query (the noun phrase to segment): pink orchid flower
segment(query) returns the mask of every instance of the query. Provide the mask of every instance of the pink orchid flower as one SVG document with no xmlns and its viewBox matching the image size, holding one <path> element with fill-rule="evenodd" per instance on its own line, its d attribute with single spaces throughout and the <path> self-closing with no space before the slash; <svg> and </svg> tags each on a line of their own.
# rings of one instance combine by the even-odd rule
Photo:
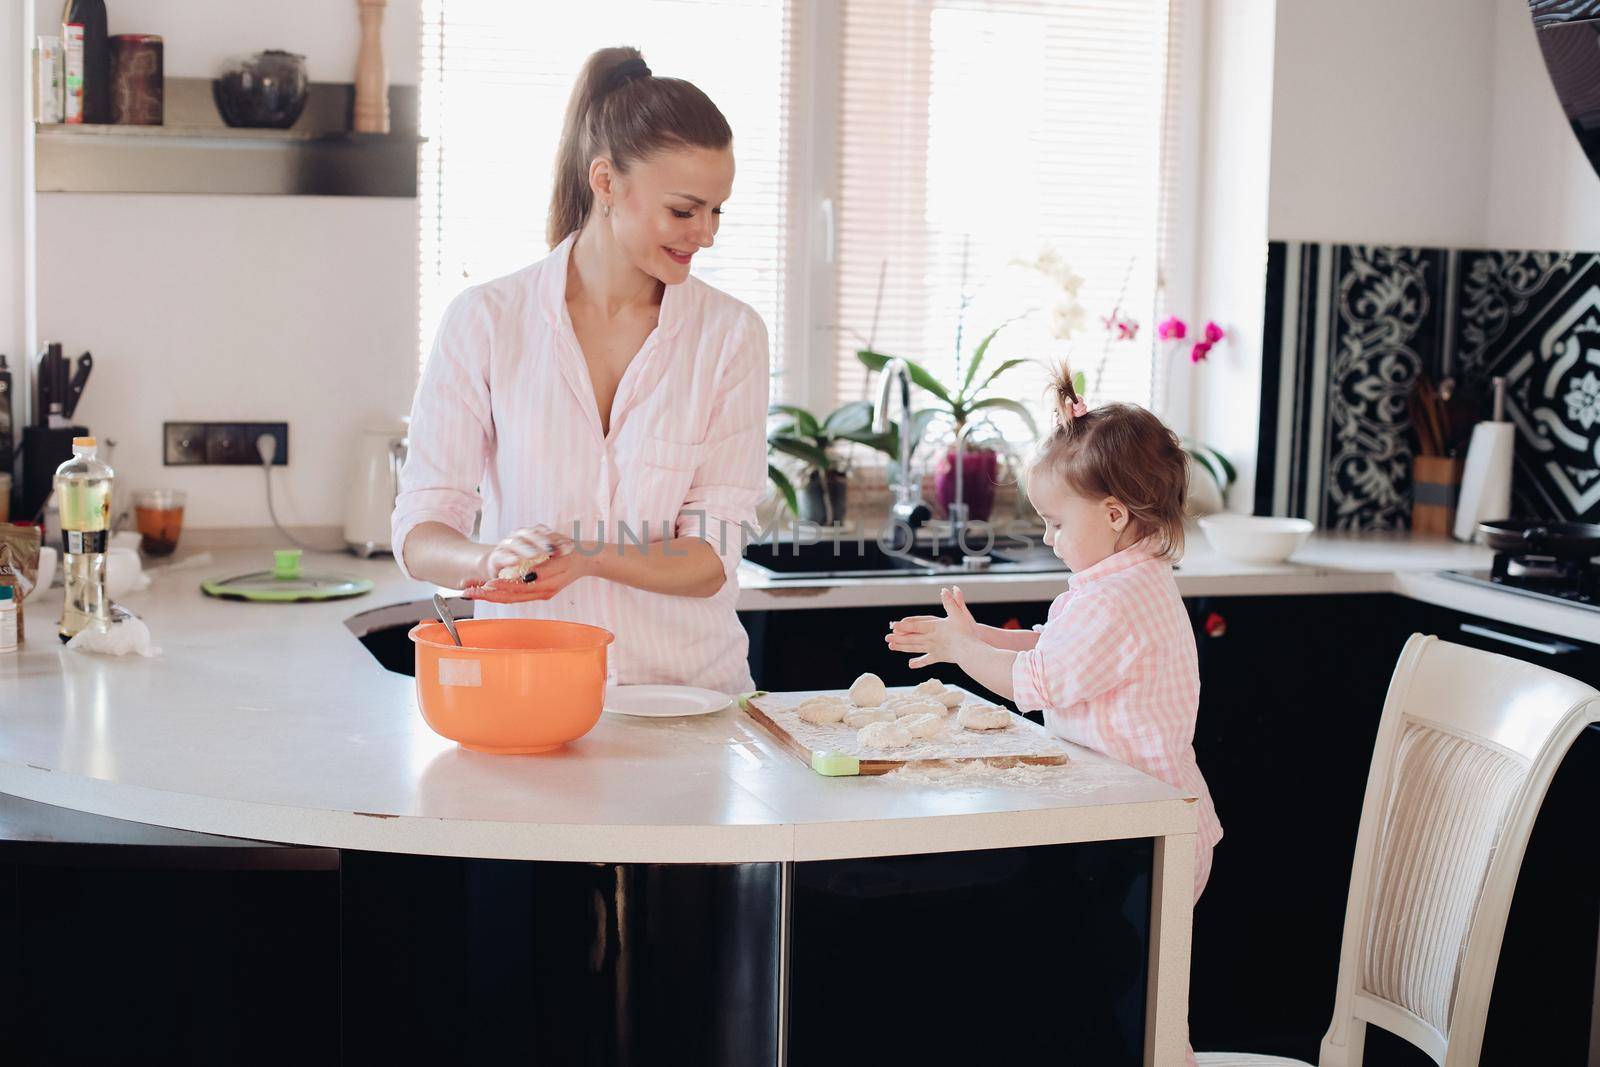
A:
<svg viewBox="0 0 1600 1067">
<path fill-rule="evenodd" d="M 1130 317 L 1114 313 L 1102 317 L 1102 322 L 1107 332 L 1115 335 L 1114 340 L 1122 341 L 1135 339 L 1139 328 L 1138 322 Z"/>
<path fill-rule="evenodd" d="M 1183 320 L 1174 315 L 1162 321 L 1157 328 L 1158 338 L 1163 341 L 1183 340 L 1187 334 L 1187 326 Z"/>
<path fill-rule="evenodd" d="M 1213 346 L 1213 342 L 1209 341 L 1199 341 L 1193 345 L 1190 358 L 1192 363 L 1198 363 L 1205 360 Z"/>
<path fill-rule="evenodd" d="M 1213 321 L 1208 321 L 1204 328 L 1204 336 L 1205 342 L 1213 345 L 1223 340 L 1225 336 L 1224 330 Z"/>
</svg>

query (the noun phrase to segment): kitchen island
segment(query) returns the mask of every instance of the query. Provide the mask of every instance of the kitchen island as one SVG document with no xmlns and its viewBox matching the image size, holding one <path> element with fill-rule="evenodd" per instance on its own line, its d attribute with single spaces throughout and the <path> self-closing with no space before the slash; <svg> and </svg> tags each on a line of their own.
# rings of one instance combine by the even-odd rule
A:
<svg viewBox="0 0 1600 1067">
<path fill-rule="evenodd" d="M 651 720 L 606 715 L 590 734 L 554 754 L 514 758 L 469 752 L 430 732 L 416 710 L 412 679 L 381 669 L 345 621 L 381 605 L 423 602 L 432 589 L 404 580 L 390 563 L 311 555 L 304 567 L 374 578 L 375 593 L 358 601 L 295 605 L 208 600 L 197 591 L 201 575 L 249 569 L 257 557 L 230 550 L 204 569 L 157 570 L 152 587 L 123 601 L 150 623 L 160 656 L 109 658 L 64 650 L 52 634 L 59 596 L 29 603 L 29 639 L 20 655 L 0 660 L 0 793 L 99 816 L 238 839 L 338 850 L 346 856 L 342 891 L 362 895 L 362 915 L 408 915 L 393 886 L 427 884 L 431 858 L 459 858 L 475 893 L 572 903 L 554 928 L 598 930 L 565 957 L 544 938 L 535 966 L 571 961 L 570 999 L 585 961 L 610 978 L 598 992 L 616 1026 L 603 1062 L 659 1062 L 648 1047 L 670 1031 L 694 1061 L 770 1062 L 847 1038 L 854 1028 L 816 1010 L 858 976 L 871 976 L 886 946 L 870 939 L 903 937 L 903 917 L 916 914 L 936 943 L 1006 926 L 1005 954 L 1051 942 L 1031 929 L 1046 918 L 995 914 L 1006 901 L 1080 900 L 1082 915 L 1063 928 L 1120 921 L 1116 908 L 1143 905 L 1114 950 L 1077 968 L 1089 988 L 1114 971 L 1124 1001 L 1131 986 L 1144 1045 L 1119 1062 L 1179 1063 L 1185 1032 L 1195 805 L 1172 787 L 1090 754 L 1048 773 L 932 781 L 920 776 L 836 780 L 815 775 L 737 708 L 690 719 Z M 697 981 L 715 1011 L 690 1012 L 700 1028 L 665 1022 L 644 1000 Z M 671 962 L 645 932 L 678 926 Z M 881 972 L 911 983 L 915 948 Z M 1082 1001 L 1086 1025 L 1128 1007 Z M 485 968 L 506 966 L 502 950 L 468 953 Z M 1071 869 L 1088 872 L 1081 900 L 1071 890 Z M 372 937 L 389 946 L 399 932 L 391 926 Z M 857 959 L 840 979 L 834 956 Z M 852 944 L 828 944 L 829 936 L 847 931 Z"/>
<path fill-rule="evenodd" d="M 1005 985 L 1021 951 L 1066 962 L 1056 1002 L 1116 1023 L 1103 1034 L 1106 1048 L 1131 1040 L 1175 1047 L 1188 910 L 1153 888 L 1178 882 L 1194 820 L 1185 797 L 1128 769 L 1084 758 L 1052 778 L 1017 776 L 937 782 L 908 774 L 875 781 L 817 778 L 736 709 L 684 721 L 604 718 L 592 733 L 559 754 L 511 758 L 468 753 L 430 732 L 416 713 L 410 678 L 380 669 L 373 655 L 426 613 L 431 588 L 404 580 L 390 562 L 312 556 L 305 566 L 374 578 L 374 595 L 317 606 L 244 605 L 202 599 L 198 579 L 260 567 L 266 553 L 225 550 L 204 569 L 157 570 L 154 587 L 125 601 L 150 621 L 162 657 L 119 661 L 64 652 L 52 638 L 54 604 L 29 605 L 32 638 L 20 656 L 0 661 L 0 793 L 115 818 L 250 841 L 287 842 L 337 868 L 339 935 L 385 951 L 343 953 L 345 1054 L 446 1047 L 461 1033 L 493 1033 L 498 1014 L 539 999 L 545 1046 L 567 1057 L 626 1063 L 669 1039 L 709 1061 L 872 1057 L 871 1027 L 845 1007 L 892 988 L 914 1007 L 926 978 Z M 1214 607 L 1229 617 L 1235 637 L 1201 644 L 1208 697 L 1196 746 L 1231 835 L 1203 910 L 1250 899 L 1289 861 L 1281 851 L 1299 786 L 1339 825 L 1296 838 L 1316 853 L 1330 923 L 1342 912 L 1341 840 L 1360 798 L 1335 805 L 1317 775 L 1357 794 L 1390 656 L 1375 649 L 1355 662 L 1371 680 L 1331 758 L 1300 784 L 1260 774 L 1261 748 L 1303 715 L 1259 684 L 1260 641 L 1294 641 L 1317 605 L 1360 604 L 1358 619 L 1397 603 L 1448 609 L 1591 641 L 1600 639 L 1600 613 L 1461 584 L 1435 572 L 1487 567 L 1486 549 L 1403 537 L 1316 535 L 1289 564 L 1258 568 L 1218 559 L 1195 532 L 1177 578 L 1200 623 Z M 868 630 L 936 602 L 939 585 L 959 581 L 977 611 L 1021 604 L 1038 613 L 1066 584 L 1062 573 L 796 581 L 772 580 L 742 569 L 740 616 L 834 632 L 833 618 L 853 612 Z M 421 977 L 444 961 L 476 961 L 478 975 L 510 974 L 452 1008 L 467 1024 L 428 1033 L 396 1021 L 446 1016 Z M 559 1045 L 557 1021 L 576 1017 L 610 1036 L 604 1051 Z M 427 953 L 405 958 L 394 948 L 397 927 L 429 932 Z M 1292 992 L 1309 1034 L 1328 1005 L 1298 989 Z M 1217 717 L 1225 708 L 1271 716 L 1272 730 Z M 1347 641 L 1344 621 L 1323 624 L 1322 640 Z M 984 908 L 1011 908 L 1012 917 L 971 919 Z M 531 919 L 514 905 L 533 897 L 542 902 Z M 543 967 L 541 983 L 516 978 Z"/>
</svg>

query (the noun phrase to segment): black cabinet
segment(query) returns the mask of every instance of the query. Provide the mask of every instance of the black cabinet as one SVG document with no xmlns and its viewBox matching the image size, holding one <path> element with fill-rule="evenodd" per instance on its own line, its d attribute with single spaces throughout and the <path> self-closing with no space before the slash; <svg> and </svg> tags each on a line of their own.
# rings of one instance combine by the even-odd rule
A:
<svg viewBox="0 0 1600 1067">
<path fill-rule="evenodd" d="M 1590 727 L 1575 741 L 1550 785 L 1528 843 L 1511 907 L 1491 1002 L 1481 1063 L 1486 1066 L 1534 1063 L 1588 1063 L 1596 997 L 1596 949 L 1600 936 L 1600 851 L 1595 848 L 1594 814 L 1600 810 L 1600 728 Z M 1600 688 L 1600 646 L 1552 633 L 1533 630 L 1430 605 L 1421 609 L 1420 629 L 1445 639 L 1537 664 Z"/>
<path fill-rule="evenodd" d="M 757 687 L 775 692 L 846 688 L 863 672 L 877 673 L 890 686 L 913 685 L 931 676 L 971 688 L 974 684 L 952 665 L 914 671 L 906 666 L 912 656 L 888 650 L 883 639 L 893 620 L 914 614 L 943 615 L 936 590 L 927 603 L 890 606 L 740 612 L 740 619 L 750 638 L 749 663 Z M 971 611 L 978 622 L 989 625 L 1027 628 L 1045 621 L 1049 606 L 1047 601 L 970 604 Z"/>
<path fill-rule="evenodd" d="M 1210 883 L 1196 907 L 1192 972 L 1191 1028 L 1195 1048 L 1268 1052 L 1313 1062 L 1331 1012 L 1349 877 L 1366 778 L 1388 680 L 1415 618 L 1406 601 L 1387 595 L 1200 598 L 1187 601 L 1196 630 L 1202 685 L 1195 746 L 1197 759 L 1212 791 L 1226 836 L 1217 848 Z"/>
<path fill-rule="evenodd" d="M 1195 744 L 1199 764 L 1213 792 L 1225 831 L 1206 892 L 1195 909 L 1190 1028 L 1195 1048 L 1275 1053 L 1313 1062 L 1331 1016 L 1353 852 L 1374 742 L 1393 667 L 1408 636 L 1417 631 L 1532 662 L 1600 685 L 1600 647 L 1386 595 L 1197 599 L 1189 602 L 1199 647 L 1202 690 Z M 1508 922 L 1480 1063 L 1484 1066 L 1587 1062 L 1600 915 L 1600 861 L 1594 848 L 1593 812 L 1600 809 L 1600 731 L 1590 729 L 1573 746 L 1551 786 L 1530 841 Z M 1375 1028 L 1369 1028 L 1366 1067 L 1395 1067 L 1432 1062 Z"/>
<path fill-rule="evenodd" d="M 212 837 L 92 816 L 0 795 L 0 1062 L 11 1064 L 336 1064 L 340 1062 L 338 852 Z"/>
</svg>

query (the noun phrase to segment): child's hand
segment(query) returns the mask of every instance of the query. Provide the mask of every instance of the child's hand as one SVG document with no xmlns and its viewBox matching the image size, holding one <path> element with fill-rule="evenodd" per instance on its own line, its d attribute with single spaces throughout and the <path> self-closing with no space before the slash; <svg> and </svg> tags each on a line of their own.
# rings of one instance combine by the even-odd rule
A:
<svg viewBox="0 0 1600 1067">
<path fill-rule="evenodd" d="M 976 621 L 968 610 L 959 587 L 941 589 L 941 601 L 946 612 L 945 619 L 934 616 L 912 616 L 894 622 L 885 640 L 891 650 L 921 654 L 907 663 L 912 668 L 920 668 L 943 662 L 959 663 L 962 654 L 973 646 L 982 644 Z"/>
</svg>

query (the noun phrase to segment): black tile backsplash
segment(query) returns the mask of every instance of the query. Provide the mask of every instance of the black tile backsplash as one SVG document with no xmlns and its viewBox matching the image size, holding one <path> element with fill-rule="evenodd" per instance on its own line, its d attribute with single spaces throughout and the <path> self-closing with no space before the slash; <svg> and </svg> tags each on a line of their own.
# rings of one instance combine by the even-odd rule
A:
<svg viewBox="0 0 1600 1067">
<path fill-rule="evenodd" d="M 1393 530 L 1410 526 L 1412 443 L 1407 398 L 1416 376 L 1424 370 L 1437 381 L 1451 376 L 1487 404 L 1491 378 L 1503 374 L 1508 382 L 1508 416 L 1518 427 L 1513 494 L 1518 515 L 1600 521 L 1600 254 L 1440 249 L 1273 241 L 1269 247 L 1256 513 L 1302 516 L 1334 530 Z"/>
</svg>

